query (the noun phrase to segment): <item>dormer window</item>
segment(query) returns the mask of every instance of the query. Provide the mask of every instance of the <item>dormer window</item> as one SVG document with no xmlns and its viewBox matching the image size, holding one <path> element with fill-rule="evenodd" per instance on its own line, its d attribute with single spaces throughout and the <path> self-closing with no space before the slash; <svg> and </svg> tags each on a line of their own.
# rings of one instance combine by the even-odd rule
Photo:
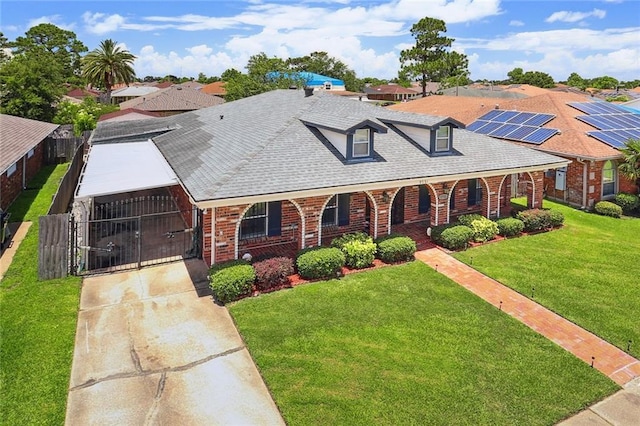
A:
<svg viewBox="0 0 640 426">
<path fill-rule="evenodd" d="M 442 125 L 437 128 L 436 133 L 436 138 L 435 151 L 438 152 L 449 151 L 450 147 L 451 131 L 451 127 L 444 125 Z"/>
<path fill-rule="evenodd" d="M 353 157 L 355 158 L 370 157 L 370 129 L 356 129 L 353 139 Z"/>
</svg>

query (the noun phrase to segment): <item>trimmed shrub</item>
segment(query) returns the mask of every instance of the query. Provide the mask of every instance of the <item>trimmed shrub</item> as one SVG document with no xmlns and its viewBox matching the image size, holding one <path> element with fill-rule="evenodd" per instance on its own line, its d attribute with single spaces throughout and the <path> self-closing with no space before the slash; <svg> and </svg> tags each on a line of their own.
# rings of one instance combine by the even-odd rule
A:
<svg viewBox="0 0 640 426">
<path fill-rule="evenodd" d="M 457 223 L 450 223 L 446 224 L 443 224 L 431 227 L 431 237 L 430 237 L 433 242 L 443 247 L 443 243 L 441 235 L 445 230 L 460 225 Z"/>
<path fill-rule="evenodd" d="M 253 265 L 256 277 L 256 287 L 261 290 L 265 290 L 284 284 L 288 282 L 288 277 L 294 273 L 293 260 L 286 257 L 274 257 L 262 261 L 256 262 Z"/>
<path fill-rule="evenodd" d="M 476 220 L 479 220 L 488 219 L 483 216 L 479 214 L 465 214 L 458 217 L 458 223 L 466 226 L 471 227 L 472 222 Z"/>
<path fill-rule="evenodd" d="M 252 266 L 248 264 L 235 264 L 219 270 L 212 275 L 210 279 L 210 287 L 214 296 L 219 302 L 224 303 L 230 302 L 250 293 L 256 277 L 255 272 Z"/>
<path fill-rule="evenodd" d="M 565 220 L 563 213 L 559 211 L 555 210 L 549 210 L 549 216 L 550 226 L 553 227 L 558 227 L 564 224 L 564 218 Z"/>
<path fill-rule="evenodd" d="M 498 227 L 496 223 L 489 219 L 481 216 L 481 218 L 473 220 L 470 227 L 473 232 L 473 240 L 476 242 L 485 242 L 494 239 L 498 232 Z"/>
<path fill-rule="evenodd" d="M 361 232 L 356 232 L 352 233 L 344 234 L 338 237 L 334 238 L 331 242 L 331 247 L 338 248 L 342 250 L 343 246 L 348 243 L 353 241 L 366 242 L 372 239 L 367 233 Z"/>
<path fill-rule="evenodd" d="M 442 241 L 442 246 L 451 250 L 457 250 L 461 249 L 466 248 L 468 244 L 473 238 L 474 233 L 472 229 L 466 226 L 462 225 L 458 225 L 445 229 L 440 236 L 440 238 Z"/>
<path fill-rule="evenodd" d="M 614 203 L 607 201 L 601 201 L 596 203 L 594 209 L 598 214 L 611 217 L 620 218 L 623 212 L 622 207 Z"/>
<path fill-rule="evenodd" d="M 370 237 L 366 241 L 362 241 L 354 239 L 343 244 L 341 251 L 344 253 L 346 265 L 351 268 L 360 269 L 370 266 L 373 262 L 375 258 L 376 249 L 377 249 L 376 245 Z"/>
<path fill-rule="evenodd" d="M 225 269 L 229 267 L 240 265 L 250 265 L 250 262 L 247 261 L 242 259 L 236 259 L 238 260 L 234 260 L 216 264 L 211 265 L 209 269 L 209 277 L 211 277 L 217 272 L 223 269 Z"/>
<path fill-rule="evenodd" d="M 301 277 L 308 279 L 333 278 L 340 272 L 345 263 L 345 255 L 339 248 L 320 248 L 308 251 L 299 255 L 296 261 L 297 270 Z"/>
<path fill-rule="evenodd" d="M 497 220 L 496 223 L 498 230 L 499 235 L 506 237 L 510 237 L 518 235 L 524 230 L 524 224 L 520 219 L 514 218 L 509 217 Z"/>
<path fill-rule="evenodd" d="M 521 220 L 524 224 L 524 230 L 527 232 L 533 232 L 547 229 L 551 227 L 550 213 L 549 210 L 535 209 L 530 209 L 521 211 L 517 214 L 517 218 Z"/>
<path fill-rule="evenodd" d="M 640 208 L 640 198 L 638 195 L 625 193 L 617 193 L 615 199 L 615 204 L 619 205 L 622 208 L 623 212 L 632 212 L 632 211 Z"/>
<path fill-rule="evenodd" d="M 415 241 L 408 237 L 404 236 L 394 236 L 396 237 L 386 238 L 378 242 L 377 255 L 384 263 L 393 263 L 408 260 L 412 260 L 414 254 L 417 249 Z"/>
</svg>

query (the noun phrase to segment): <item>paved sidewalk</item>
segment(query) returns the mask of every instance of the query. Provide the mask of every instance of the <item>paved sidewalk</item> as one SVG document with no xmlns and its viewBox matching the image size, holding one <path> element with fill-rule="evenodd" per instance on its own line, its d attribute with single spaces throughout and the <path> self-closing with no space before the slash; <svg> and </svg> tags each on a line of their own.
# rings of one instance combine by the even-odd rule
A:
<svg viewBox="0 0 640 426">
<path fill-rule="evenodd" d="M 621 386 L 640 376 L 640 362 L 625 352 L 513 290 L 484 275 L 437 248 L 433 248 L 416 253 L 417 258 L 453 280 L 475 294 L 554 342 L 585 362 L 590 364 Z"/>
<path fill-rule="evenodd" d="M 0 259 L 0 279 L 2 279 L 6 273 L 20 244 L 25 237 L 28 230 L 31 226 L 33 222 L 14 222 L 8 224 L 11 231 L 10 239 L 6 243 L 6 247 L 2 252 Z"/>
<path fill-rule="evenodd" d="M 267 389 L 226 308 L 215 304 L 210 297 L 198 297 L 194 284 L 206 279 L 207 269 L 203 262 L 195 259 L 137 270 L 85 278 L 82 287 L 65 425 L 284 425 L 282 418 Z"/>
<path fill-rule="evenodd" d="M 486 276 L 454 258 L 438 248 L 432 248 L 416 253 L 416 258 L 443 274 L 475 294 L 523 323 L 535 331 L 546 337 L 585 362 L 597 369 L 623 387 L 622 390 L 559 424 L 565 426 L 597 425 L 637 426 L 640 422 L 640 361 L 614 346 L 513 290 Z"/>
</svg>

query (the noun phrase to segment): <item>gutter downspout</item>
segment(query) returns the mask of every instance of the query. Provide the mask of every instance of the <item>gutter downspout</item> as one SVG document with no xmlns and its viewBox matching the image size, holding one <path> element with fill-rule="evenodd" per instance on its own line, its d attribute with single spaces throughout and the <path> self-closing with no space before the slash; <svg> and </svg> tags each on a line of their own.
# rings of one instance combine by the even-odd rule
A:
<svg viewBox="0 0 640 426">
<path fill-rule="evenodd" d="M 577 162 L 578 162 L 583 165 L 583 178 L 582 199 L 582 208 L 586 210 L 587 208 L 587 189 L 588 185 L 587 176 L 587 162 L 580 158 L 576 158 Z"/>
</svg>

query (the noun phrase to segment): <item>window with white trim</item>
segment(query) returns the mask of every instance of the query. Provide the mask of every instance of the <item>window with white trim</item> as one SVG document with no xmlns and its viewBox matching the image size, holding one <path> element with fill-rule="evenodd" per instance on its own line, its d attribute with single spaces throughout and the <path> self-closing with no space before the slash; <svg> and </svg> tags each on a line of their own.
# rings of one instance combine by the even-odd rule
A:
<svg viewBox="0 0 640 426">
<path fill-rule="evenodd" d="M 336 226 L 338 223 L 338 198 L 335 194 L 329 201 L 325 207 L 322 217 L 322 226 Z"/>
<path fill-rule="evenodd" d="M 240 236 L 241 239 L 254 238 L 268 235 L 267 234 L 268 226 L 267 202 L 260 202 L 262 203 L 257 203 L 250 207 L 244 216 L 241 223 Z"/>
<path fill-rule="evenodd" d="M 17 168 L 17 162 L 13 164 L 7 169 L 7 177 L 9 177 L 16 172 Z"/>
<path fill-rule="evenodd" d="M 613 161 L 609 160 L 604 163 L 602 174 L 602 197 L 608 196 L 615 195 L 616 177 L 616 170 Z"/>
<path fill-rule="evenodd" d="M 353 139 L 353 149 L 352 156 L 355 158 L 366 157 L 370 157 L 370 129 L 364 128 L 366 129 L 357 129 L 354 134 Z"/>
<path fill-rule="evenodd" d="M 435 152 L 449 151 L 451 129 L 449 126 L 439 126 L 436 132 L 436 137 Z"/>
</svg>

